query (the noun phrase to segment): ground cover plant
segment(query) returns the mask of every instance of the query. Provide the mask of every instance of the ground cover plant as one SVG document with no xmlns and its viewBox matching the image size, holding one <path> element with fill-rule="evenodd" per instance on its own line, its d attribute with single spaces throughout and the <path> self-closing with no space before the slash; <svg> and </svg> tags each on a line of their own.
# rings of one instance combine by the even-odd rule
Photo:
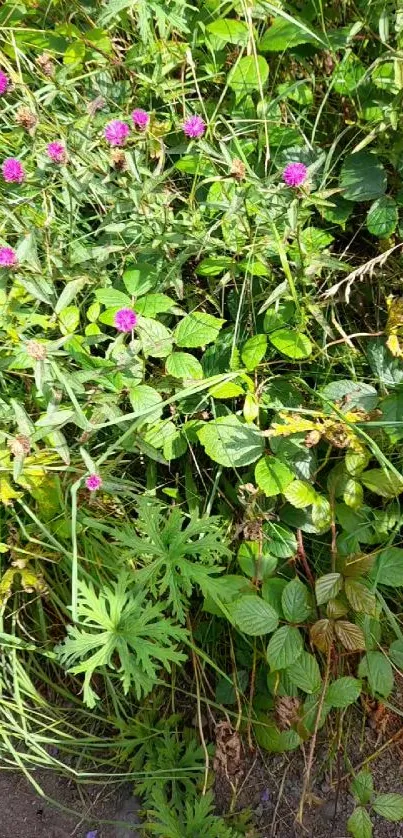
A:
<svg viewBox="0 0 403 838">
<path fill-rule="evenodd" d="M 145 834 L 167 837 L 258 835 L 250 818 L 236 814 L 236 785 L 228 766 L 229 741 L 239 755 L 258 746 L 269 754 L 304 749 L 306 772 L 296 819 L 302 824 L 310 803 L 317 745 L 337 726 L 340 752 L 346 718 L 375 704 L 401 714 L 398 697 L 403 663 L 402 590 L 403 297 L 401 292 L 403 13 L 384 0 L 358 3 L 138 2 L 127 0 L 75 3 L 5 0 L 0 10 L 1 215 L 0 219 L 1 603 L 1 758 L 35 778 L 34 766 L 134 779 L 144 805 Z M 370 773 L 346 762 L 346 778 L 358 803 L 345 828 L 356 838 L 372 836 L 371 812 L 395 822 L 403 818 L 403 795 L 373 788 Z M 220 818 L 214 809 L 214 768 L 234 784 L 234 810 Z M 80 770 L 66 768 L 65 755 L 80 757 Z"/>
</svg>

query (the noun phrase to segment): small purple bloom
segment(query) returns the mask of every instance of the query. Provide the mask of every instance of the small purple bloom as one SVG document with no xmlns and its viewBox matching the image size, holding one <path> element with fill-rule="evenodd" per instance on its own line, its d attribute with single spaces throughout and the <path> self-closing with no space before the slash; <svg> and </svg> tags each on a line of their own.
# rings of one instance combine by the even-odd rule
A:
<svg viewBox="0 0 403 838">
<path fill-rule="evenodd" d="M 145 110 L 141 109 L 135 109 L 132 113 L 132 120 L 134 125 L 141 130 L 145 130 L 149 124 L 150 118 L 149 114 Z"/>
<path fill-rule="evenodd" d="M 9 80 L 6 74 L 1 70 L 0 71 L 0 95 L 4 95 L 6 92 L 9 85 Z"/>
<path fill-rule="evenodd" d="M 123 332 L 129 332 L 137 325 L 138 319 L 136 312 L 130 308 L 122 308 L 115 313 L 114 320 L 114 325 L 117 330 Z"/>
<path fill-rule="evenodd" d="M 91 830 L 91 831 L 87 833 L 86 838 L 98 838 L 98 830 Z"/>
<path fill-rule="evenodd" d="M 13 248 L 6 246 L 2 246 L 4 247 L 0 247 L 0 266 L 5 268 L 12 267 L 16 266 L 18 262 L 17 254 Z"/>
<path fill-rule="evenodd" d="M 130 130 L 128 125 L 124 122 L 120 120 L 113 120 L 106 125 L 104 132 L 105 139 L 113 146 L 123 146 L 129 134 Z"/>
<path fill-rule="evenodd" d="M 66 150 L 64 146 L 61 142 L 57 141 L 53 141 L 48 144 L 46 149 L 48 157 L 55 163 L 61 163 L 65 162 L 66 158 Z"/>
<path fill-rule="evenodd" d="M 7 158 L 2 165 L 2 171 L 3 177 L 5 181 L 10 183 L 15 182 L 20 184 L 25 180 L 26 174 L 24 169 L 21 163 L 18 159 L 14 158 Z"/>
<path fill-rule="evenodd" d="M 284 181 L 288 186 L 293 187 L 297 187 L 303 184 L 307 177 L 308 172 L 307 168 L 303 163 L 299 162 L 294 162 L 288 164 L 285 168 L 282 176 Z"/>
<path fill-rule="evenodd" d="M 95 473 L 90 475 L 86 479 L 85 484 L 87 489 L 91 491 L 96 491 L 101 487 L 103 482 L 101 477 Z"/>
<path fill-rule="evenodd" d="M 206 126 L 202 118 L 198 115 L 193 115 L 186 119 L 183 125 L 183 130 L 186 136 L 193 139 L 200 138 L 204 134 Z"/>
</svg>

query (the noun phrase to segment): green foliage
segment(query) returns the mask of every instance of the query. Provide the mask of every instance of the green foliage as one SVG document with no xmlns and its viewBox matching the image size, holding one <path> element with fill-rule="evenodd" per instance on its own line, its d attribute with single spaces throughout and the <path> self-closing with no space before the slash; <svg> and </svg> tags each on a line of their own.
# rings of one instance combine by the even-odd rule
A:
<svg viewBox="0 0 403 838">
<path fill-rule="evenodd" d="M 372 774 L 369 771 L 363 770 L 356 775 L 351 784 L 350 789 L 355 798 L 361 805 L 355 808 L 347 823 L 349 834 L 356 838 L 372 838 L 373 832 L 373 827 L 370 815 L 371 811 L 391 822 L 397 822 L 403 819 L 403 795 L 394 793 L 377 794 L 374 789 Z"/>
</svg>

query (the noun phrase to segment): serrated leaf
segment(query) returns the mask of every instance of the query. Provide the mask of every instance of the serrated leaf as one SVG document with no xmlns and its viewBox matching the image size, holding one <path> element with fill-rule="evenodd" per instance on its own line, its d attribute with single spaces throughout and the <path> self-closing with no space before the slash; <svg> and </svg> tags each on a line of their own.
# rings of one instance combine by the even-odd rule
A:
<svg viewBox="0 0 403 838">
<path fill-rule="evenodd" d="M 286 671 L 291 680 L 299 689 L 308 694 L 312 694 L 316 693 L 321 689 L 322 681 L 318 663 L 313 654 L 303 651 L 296 661 L 292 665 L 288 667 Z"/>
<path fill-rule="evenodd" d="M 315 43 L 315 41 L 321 41 L 320 37 L 309 31 L 306 24 L 299 25 L 292 21 L 287 20 L 279 16 L 275 19 L 270 27 L 266 31 L 259 42 L 259 50 L 264 52 L 266 51 L 281 52 L 301 44 L 310 43 Z"/>
<path fill-rule="evenodd" d="M 392 691 L 394 684 L 394 677 L 392 667 L 386 655 L 379 651 L 369 651 L 362 659 L 359 666 L 358 673 L 361 678 L 367 678 L 371 692 L 376 696 L 388 697 Z"/>
<path fill-rule="evenodd" d="M 354 838 L 372 838 L 373 833 L 373 829 L 371 820 L 367 810 L 361 807 L 357 807 L 349 818 L 347 823 L 347 827 L 350 835 Z"/>
<path fill-rule="evenodd" d="M 243 572 L 252 579 L 264 580 L 275 572 L 278 562 L 277 558 L 268 554 L 262 554 L 260 542 L 256 541 L 245 541 L 239 546 L 237 557 L 238 562 Z"/>
<path fill-rule="evenodd" d="M 241 58 L 232 68 L 228 76 L 227 82 L 229 87 L 233 90 L 238 98 L 248 95 L 255 90 L 259 90 L 261 85 L 263 88 L 269 74 L 269 67 L 263 56 L 257 55 L 249 55 Z"/>
<path fill-rule="evenodd" d="M 209 394 L 215 398 L 219 399 L 236 398 L 239 396 L 244 394 L 244 391 L 242 387 L 234 381 L 227 381 L 215 385 L 209 389 Z"/>
<path fill-rule="evenodd" d="M 398 477 L 395 473 L 387 472 L 381 469 L 372 469 L 362 473 L 360 478 L 365 487 L 369 489 L 372 492 L 382 497 L 389 498 L 396 497 L 403 492 L 403 477 Z"/>
<path fill-rule="evenodd" d="M 333 707 L 343 709 L 352 704 L 357 700 L 361 692 L 362 686 L 361 681 L 350 676 L 346 676 L 337 679 L 331 683 L 327 691 L 326 698 L 326 702 Z"/>
<path fill-rule="evenodd" d="M 202 426 L 198 432 L 198 437 L 208 456 L 213 460 L 226 467 L 238 467 L 248 465 L 258 459 L 264 448 L 264 440 L 257 428 L 249 423 L 243 423 L 234 415 L 220 417 Z"/>
<path fill-rule="evenodd" d="M 364 769 L 356 775 L 351 783 L 350 788 L 357 801 L 363 804 L 369 803 L 372 797 L 374 788 L 372 775 L 370 771 Z"/>
<path fill-rule="evenodd" d="M 376 560 L 375 572 L 377 583 L 386 585 L 392 587 L 398 587 L 403 586 L 403 549 L 396 547 L 389 547 L 379 553 Z"/>
<path fill-rule="evenodd" d="M 403 819 L 403 795 L 395 793 L 379 794 L 374 800 L 372 805 L 377 814 L 392 822 L 396 822 Z"/>
<path fill-rule="evenodd" d="M 196 311 L 188 315 L 178 323 L 174 333 L 174 339 L 179 347 L 192 348 L 196 348 L 204 346 L 215 341 L 225 321 L 206 313 Z"/>
<path fill-rule="evenodd" d="M 345 156 L 341 171 L 340 180 L 340 186 L 342 190 L 342 197 L 350 201 L 370 201 L 381 197 L 386 192 L 387 180 L 385 169 L 375 154 L 364 151 Z"/>
<path fill-rule="evenodd" d="M 273 555 L 279 558 L 288 558 L 296 554 L 297 548 L 297 543 L 295 535 L 290 529 L 273 522 L 268 522 L 264 527 L 264 534 L 267 539 L 267 550 Z"/>
<path fill-rule="evenodd" d="M 344 587 L 347 598 L 354 611 L 361 612 L 373 616 L 376 612 L 376 597 L 362 583 L 352 578 L 346 578 Z"/>
<path fill-rule="evenodd" d="M 176 378 L 183 379 L 193 379 L 198 380 L 204 378 L 203 369 L 198 359 L 189 353 L 181 352 L 174 352 L 166 359 L 166 372 Z"/>
<path fill-rule="evenodd" d="M 258 334 L 248 339 L 244 345 L 241 354 L 242 360 L 247 370 L 251 371 L 255 369 L 262 360 L 267 350 L 267 336 L 264 334 Z"/>
<path fill-rule="evenodd" d="M 315 503 L 317 499 L 317 494 L 314 488 L 309 484 L 301 480 L 295 480 L 285 488 L 284 493 L 287 500 L 297 509 L 303 509 Z"/>
<path fill-rule="evenodd" d="M 256 595 L 246 595 L 228 605 L 228 609 L 238 629 L 244 633 L 251 636 L 258 636 L 273 632 L 278 627 L 278 616 L 274 608 L 265 601 Z"/>
<path fill-rule="evenodd" d="M 396 640 L 390 645 L 389 652 L 390 657 L 392 661 L 399 669 L 403 670 L 403 640 Z"/>
<path fill-rule="evenodd" d="M 298 629 L 292 626 L 284 626 L 276 630 L 270 640 L 267 649 L 267 658 L 270 668 L 277 671 L 289 667 L 299 657 L 303 650 L 303 642 L 302 637 Z"/>
<path fill-rule="evenodd" d="M 281 493 L 290 483 L 294 478 L 294 473 L 280 460 L 273 456 L 269 457 L 266 456 L 257 463 L 255 469 L 255 479 L 257 484 L 263 491 L 267 497 L 275 496 Z"/>
<path fill-rule="evenodd" d="M 394 199 L 387 195 L 377 199 L 371 206 L 368 211 L 366 223 L 367 228 L 370 233 L 380 238 L 388 238 L 393 234 L 396 229 L 398 221 L 398 210 L 397 205 Z"/>
<path fill-rule="evenodd" d="M 296 749 L 301 744 L 302 740 L 294 730 L 280 731 L 275 724 L 274 721 L 261 712 L 259 712 L 253 727 L 256 740 L 260 746 L 269 752 L 274 753 L 282 753 Z"/>
<path fill-rule="evenodd" d="M 162 400 L 161 396 L 154 388 L 147 385 L 139 385 L 128 390 L 133 413 L 143 418 L 144 422 L 149 424 L 158 421 L 162 414 L 162 410 L 161 406 Z"/>
<path fill-rule="evenodd" d="M 139 317 L 137 328 L 138 335 L 141 342 L 143 353 L 148 356 L 162 358 L 171 354 L 172 350 L 172 335 L 169 329 L 164 325 L 158 321 L 150 318 L 143 317 Z"/>
<path fill-rule="evenodd" d="M 247 25 L 242 21 L 230 18 L 220 18 L 207 25 L 206 30 L 210 33 L 219 38 L 225 43 L 238 44 L 245 46 L 248 42 L 249 36 L 249 31 Z"/>
<path fill-rule="evenodd" d="M 296 360 L 308 358 L 312 352 L 312 346 L 311 342 L 307 336 L 291 329 L 284 328 L 275 331 L 269 335 L 269 339 L 273 346 L 285 355 L 293 360 Z"/>
<path fill-rule="evenodd" d="M 334 625 L 334 628 L 336 635 L 344 647 L 349 651 L 359 651 L 365 649 L 365 637 L 360 627 L 348 621 L 341 620 L 337 620 Z"/>
<path fill-rule="evenodd" d="M 315 583 L 315 591 L 317 603 L 319 605 L 325 603 L 330 599 L 335 598 L 341 589 L 343 580 L 340 573 L 329 573 L 318 578 Z"/>
<path fill-rule="evenodd" d="M 311 627 L 310 632 L 311 641 L 320 651 L 327 652 L 331 647 L 333 643 L 334 637 L 333 622 L 328 619 L 322 619 L 315 622 L 315 624 Z"/>
<path fill-rule="evenodd" d="M 102 289 L 96 289 L 95 294 L 97 301 L 108 307 L 114 307 L 118 308 L 131 307 L 131 299 L 129 296 L 118 290 L 113 288 L 106 288 Z"/>
<path fill-rule="evenodd" d="M 309 592 L 306 586 L 297 578 L 287 583 L 282 595 L 282 608 L 285 620 L 294 623 L 301 623 L 305 621 L 309 615 L 311 611 Z"/>
</svg>

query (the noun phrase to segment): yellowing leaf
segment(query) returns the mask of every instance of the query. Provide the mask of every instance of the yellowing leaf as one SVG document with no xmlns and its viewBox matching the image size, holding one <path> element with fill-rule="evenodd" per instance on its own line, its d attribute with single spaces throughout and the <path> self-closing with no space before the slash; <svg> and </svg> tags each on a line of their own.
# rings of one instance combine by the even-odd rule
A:
<svg viewBox="0 0 403 838">
<path fill-rule="evenodd" d="M 10 483 L 6 477 L 2 476 L 0 479 L 0 500 L 3 504 L 7 506 L 11 505 L 12 501 L 21 497 L 22 497 L 22 493 L 17 491 L 12 487 Z"/>
</svg>

